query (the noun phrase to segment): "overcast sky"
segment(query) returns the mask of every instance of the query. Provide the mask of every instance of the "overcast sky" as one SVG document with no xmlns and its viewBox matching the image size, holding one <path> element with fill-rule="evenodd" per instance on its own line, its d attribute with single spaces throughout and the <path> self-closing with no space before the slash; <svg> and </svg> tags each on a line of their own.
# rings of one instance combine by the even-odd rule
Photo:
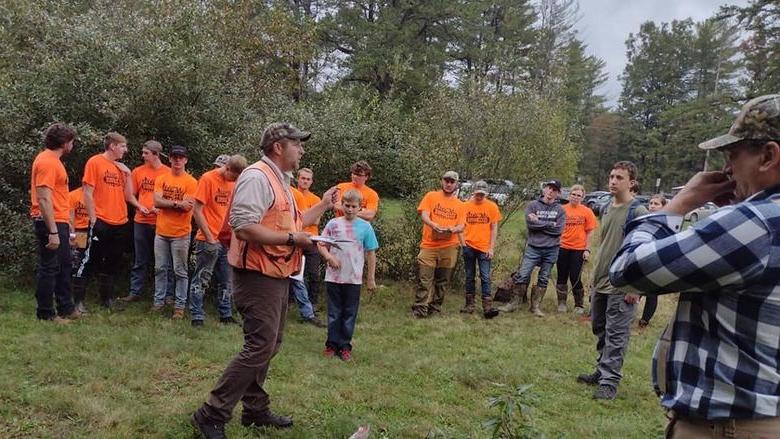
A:
<svg viewBox="0 0 780 439">
<path fill-rule="evenodd" d="M 606 96 L 609 105 L 615 105 L 620 94 L 621 88 L 618 77 L 623 71 L 626 62 L 625 43 L 629 33 L 637 33 L 641 24 L 646 21 L 667 22 L 677 19 L 691 18 L 695 21 L 700 21 L 712 16 L 722 4 L 727 4 L 745 6 L 749 0 L 579 0 L 581 20 L 578 25 L 580 37 L 588 46 L 588 53 L 599 57 L 605 61 L 609 79 L 600 92 Z"/>
</svg>

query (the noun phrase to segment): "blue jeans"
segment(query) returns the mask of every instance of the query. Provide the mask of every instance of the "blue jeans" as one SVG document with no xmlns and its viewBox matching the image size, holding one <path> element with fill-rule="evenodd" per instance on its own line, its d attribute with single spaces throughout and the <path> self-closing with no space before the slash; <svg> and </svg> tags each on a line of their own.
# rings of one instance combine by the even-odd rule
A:
<svg viewBox="0 0 780 439">
<path fill-rule="evenodd" d="M 188 281 L 188 271 L 187 258 L 190 241 L 190 235 L 189 234 L 178 238 L 170 238 L 156 235 L 154 243 L 155 263 L 155 285 L 154 304 L 160 306 L 164 305 L 168 282 L 169 273 L 173 271 L 175 279 L 175 308 L 182 309 L 186 308 Z"/>
<path fill-rule="evenodd" d="M 293 279 L 290 279 L 290 289 L 293 293 L 298 307 L 299 313 L 302 319 L 307 320 L 313 318 L 315 314 L 312 303 L 310 302 L 307 289 L 305 283 L 301 281 Z"/>
<path fill-rule="evenodd" d="M 538 287 L 543 288 L 547 287 L 552 267 L 557 260 L 559 247 L 551 247 L 543 248 L 527 245 L 519 268 L 513 278 L 514 284 L 529 284 L 533 270 L 537 265 L 539 268 L 537 283 Z"/>
<path fill-rule="evenodd" d="M 203 307 L 203 297 L 213 274 L 216 278 L 217 286 L 217 295 L 216 300 L 218 312 L 221 318 L 232 317 L 230 284 L 228 274 L 227 250 L 221 243 L 211 244 L 205 241 L 195 240 L 194 251 L 196 258 L 196 266 L 190 287 L 190 308 L 192 320 L 205 320 L 205 313 Z"/>
<path fill-rule="evenodd" d="M 155 232 L 156 228 L 154 224 L 133 223 L 134 252 L 134 262 L 130 274 L 130 289 L 129 294 L 133 296 L 141 296 L 143 292 L 146 276 L 149 269 L 154 269 L 154 241 L 156 234 Z M 166 297 L 174 297 L 175 280 L 172 271 L 168 280 L 169 284 L 166 293 Z"/>
<path fill-rule="evenodd" d="M 361 285 L 357 284 L 339 284 L 331 282 L 326 282 L 326 288 L 328 296 L 328 326 L 326 346 L 334 349 L 338 351 L 346 349 L 351 351 L 352 347 L 351 342 L 355 327 L 359 303 Z"/>
<path fill-rule="evenodd" d="M 463 246 L 463 255 L 465 275 L 465 293 L 468 295 L 474 295 L 476 290 L 475 269 L 478 265 L 480 277 L 482 298 L 487 298 L 491 297 L 491 281 L 490 277 L 491 271 L 491 260 L 487 258 L 487 253 L 478 250 L 468 246 Z"/>
</svg>

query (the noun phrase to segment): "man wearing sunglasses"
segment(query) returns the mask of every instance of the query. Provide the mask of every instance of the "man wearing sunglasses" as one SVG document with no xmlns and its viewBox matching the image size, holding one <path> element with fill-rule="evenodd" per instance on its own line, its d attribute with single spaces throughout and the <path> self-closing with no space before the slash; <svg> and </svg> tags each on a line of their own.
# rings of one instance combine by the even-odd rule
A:
<svg viewBox="0 0 780 439">
<path fill-rule="evenodd" d="M 700 144 L 699 148 L 724 152 L 725 165 L 722 171 L 697 173 L 662 210 L 627 225 L 628 234 L 610 269 L 610 279 L 615 286 L 635 290 L 641 294 L 653 295 L 681 292 L 675 314 L 655 350 L 652 367 L 654 386 L 668 415 L 667 438 L 722 437 L 780 437 L 780 407 L 778 396 L 780 385 L 780 94 L 758 97 L 746 103 L 727 134 Z M 683 214 L 711 201 L 723 207 L 707 218 L 682 231 Z"/>
</svg>

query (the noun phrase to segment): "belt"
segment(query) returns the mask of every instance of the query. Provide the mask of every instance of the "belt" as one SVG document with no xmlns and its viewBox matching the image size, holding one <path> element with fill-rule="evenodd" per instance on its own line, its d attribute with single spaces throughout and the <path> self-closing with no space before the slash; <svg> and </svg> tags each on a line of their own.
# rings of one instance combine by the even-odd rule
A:
<svg viewBox="0 0 780 439">
<path fill-rule="evenodd" d="M 739 419 L 733 418 L 713 420 L 708 420 L 699 418 L 685 417 L 679 415 L 672 410 L 668 410 L 666 416 L 672 424 L 680 421 L 695 425 L 710 427 L 722 431 L 722 437 L 729 438 L 735 438 L 737 430 L 747 428 L 761 426 L 765 428 L 769 427 L 780 432 L 780 417 L 770 417 L 750 419 Z"/>
</svg>

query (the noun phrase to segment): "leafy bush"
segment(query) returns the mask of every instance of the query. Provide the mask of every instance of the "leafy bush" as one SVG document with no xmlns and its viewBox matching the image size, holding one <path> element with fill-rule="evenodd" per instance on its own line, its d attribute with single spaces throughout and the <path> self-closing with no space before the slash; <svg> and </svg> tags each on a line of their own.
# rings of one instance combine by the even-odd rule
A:
<svg viewBox="0 0 780 439">
<path fill-rule="evenodd" d="M 402 211 L 401 215 L 387 216 L 380 215 L 374 220 L 373 225 L 380 247 L 377 256 L 377 276 L 385 278 L 407 280 L 415 279 L 417 275 L 417 268 L 416 257 L 419 248 L 420 232 L 423 224 L 416 211 L 416 205 L 410 200 L 404 200 L 401 204 Z"/>
<path fill-rule="evenodd" d="M 0 251 L 0 276 L 6 276 L 15 278 L 31 275 L 35 270 L 37 242 L 33 232 L 32 223 L 28 214 L 18 212 L 11 209 L 4 203 L 0 201 L 0 217 L 4 221 L 0 231 L 0 242 L 2 242 L 2 251 Z"/>
</svg>

